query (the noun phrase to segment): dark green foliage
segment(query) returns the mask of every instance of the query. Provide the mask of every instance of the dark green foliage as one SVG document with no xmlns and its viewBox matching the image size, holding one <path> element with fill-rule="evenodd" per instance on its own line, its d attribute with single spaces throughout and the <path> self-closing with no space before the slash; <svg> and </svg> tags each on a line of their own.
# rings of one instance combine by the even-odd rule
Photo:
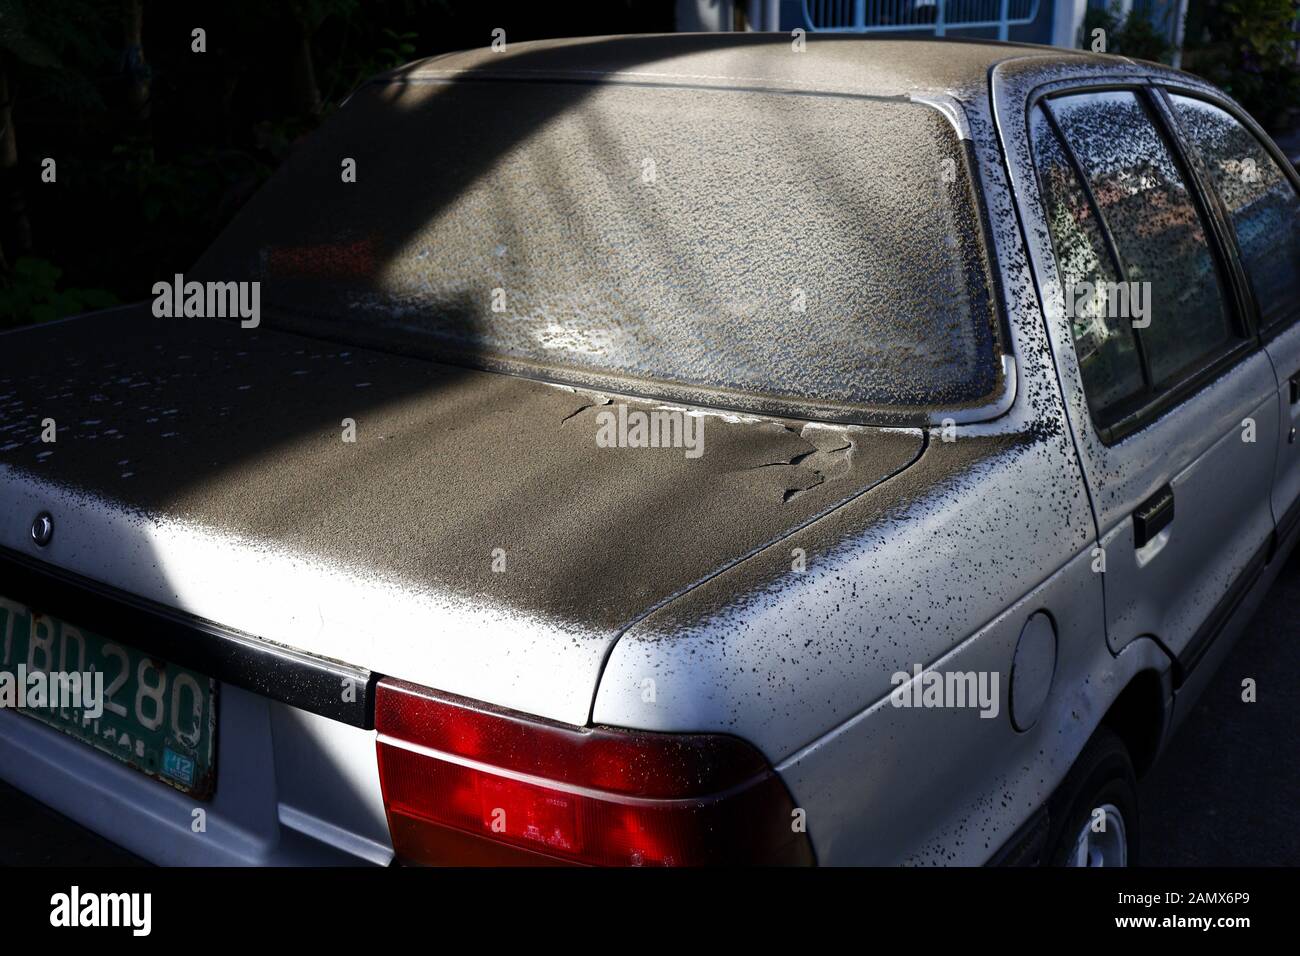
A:
<svg viewBox="0 0 1300 956">
<path fill-rule="evenodd" d="M 1221 86 L 1237 99 L 1266 127 L 1279 131 L 1296 119 L 1294 111 L 1300 108 L 1300 66 L 1296 61 L 1296 45 L 1300 38 L 1296 26 L 1300 5 L 1296 0 L 1216 0 L 1206 3 L 1195 23 L 1189 18 L 1185 67 L 1201 74 Z"/>
<path fill-rule="evenodd" d="M 1172 49 L 1166 38 L 1168 30 L 1152 23 L 1138 12 L 1121 19 L 1119 4 L 1113 2 L 1108 9 L 1090 7 L 1086 10 L 1082 31 L 1082 47 L 1091 49 L 1094 30 L 1101 29 L 1105 31 L 1105 52 L 1137 59 L 1167 62 Z"/>
<path fill-rule="evenodd" d="M 582 4 L 499 4 L 465 0 L 143 0 L 141 48 L 126 50 L 129 0 L 0 0 L 0 67 L 11 91 L 17 164 L 0 173 L 0 327 L 54 318 L 117 301 L 146 300 L 154 283 L 185 271 L 285 156 L 365 78 L 424 56 L 489 43 L 492 27 L 505 26 L 512 41 L 549 36 L 673 30 L 672 0 L 609 0 L 595 7 Z M 57 160 L 57 182 L 41 182 L 42 159 Z M 206 30 L 206 53 L 192 52 L 192 29 Z"/>
<path fill-rule="evenodd" d="M 8 271 L 0 279 L 0 316 L 8 317 L 6 324 L 24 324 L 44 322 L 118 304 L 118 299 L 112 293 L 101 289 L 60 288 L 62 271 L 52 263 L 43 259 L 24 257 L 16 260 Z"/>
</svg>

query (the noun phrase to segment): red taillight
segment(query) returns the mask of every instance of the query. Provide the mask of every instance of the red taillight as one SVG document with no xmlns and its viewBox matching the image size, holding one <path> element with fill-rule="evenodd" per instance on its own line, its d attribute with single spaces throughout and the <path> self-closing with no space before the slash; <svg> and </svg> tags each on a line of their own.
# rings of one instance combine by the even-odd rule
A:
<svg viewBox="0 0 1300 956">
<path fill-rule="evenodd" d="M 438 864 L 560 862 L 600 865 L 701 865 L 735 863 L 812 863 L 812 853 L 805 834 L 795 831 L 793 805 L 787 790 L 759 753 L 741 740 L 727 736 L 666 734 L 575 728 L 543 722 L 387 678 L 379 683 L 376 695 L 379 770 L 395 851 L 404 862 Z"/>
</svg>

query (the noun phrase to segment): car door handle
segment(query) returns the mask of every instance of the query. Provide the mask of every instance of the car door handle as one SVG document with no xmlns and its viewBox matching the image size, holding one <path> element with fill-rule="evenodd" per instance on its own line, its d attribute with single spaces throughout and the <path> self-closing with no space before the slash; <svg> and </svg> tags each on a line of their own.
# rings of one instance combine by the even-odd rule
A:
<svg viewBox="0 0 1300 956">
<path fill-rule="evenodd" d="M 1171 486 L 1166 484 L 1137 508 L 1133 514 L 1135 548 L 1140 549 L 1147 545 L 1165 528 L 1174 520 L 1174 494 Z"/>
<path fill-rule="evenodd" d="M 1292 376 L 1289 383 L 1290 387 L 1290 404 L 1295 405 L 1300 403 L 1300 372 Z"/>
</svg>

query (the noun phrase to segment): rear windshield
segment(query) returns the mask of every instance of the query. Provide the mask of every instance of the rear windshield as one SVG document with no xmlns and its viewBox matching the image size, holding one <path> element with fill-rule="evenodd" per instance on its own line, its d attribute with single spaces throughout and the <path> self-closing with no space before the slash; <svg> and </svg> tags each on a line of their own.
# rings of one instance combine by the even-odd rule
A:
<svg viewBox="0 0 1300 956">
<path fill-rule="evenodd" d="M 697 400 L 728 393 L 746 408 L 918 409 L 982 404 L 999 388 L 998 328 L 983 234 L 964 150 L 951 125 L 934 107 L 905 100 L 609 83 L 477 81 L 382 83 L 363 87 L 256 196 L 198 265 L 201 279 L 260 279 L 264 320 L 363 344 L 394 343 L 408 351 L 572 383 Z"/>
</svg>

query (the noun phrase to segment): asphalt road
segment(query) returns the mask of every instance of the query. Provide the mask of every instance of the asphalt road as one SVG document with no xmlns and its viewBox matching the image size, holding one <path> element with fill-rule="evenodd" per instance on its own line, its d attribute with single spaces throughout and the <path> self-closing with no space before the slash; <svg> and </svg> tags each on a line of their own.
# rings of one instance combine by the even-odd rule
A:
<svg viewBox="0 0 1300 956">
<path fill-rule="evenodd" d="M 1300 547 L 1293 554 L 1257 614 L 1158 763 L 1140 784 L 1143 841 L 1139 860 L 1145 865 L 1163 866 L 1300 865 Z M 1242 702 L 1242 681 L 1247 677 L 1256 680 L 1257 702 Z"/>
<path fill-rule="evenodd" d="M 1155 866 L 1300 865 L 1300 660 L 1300 553 L 1297 549 L 1242 638 L 1152 772 L 1141 782 L 1142 864 Z M 135 863 L 139 861 L 0 783 L 0 865 L 98 866 Z M 1248 676 L 1256 680 L 1257 703 L 1241 701 L 1241 681 Z"/>
</svg>

